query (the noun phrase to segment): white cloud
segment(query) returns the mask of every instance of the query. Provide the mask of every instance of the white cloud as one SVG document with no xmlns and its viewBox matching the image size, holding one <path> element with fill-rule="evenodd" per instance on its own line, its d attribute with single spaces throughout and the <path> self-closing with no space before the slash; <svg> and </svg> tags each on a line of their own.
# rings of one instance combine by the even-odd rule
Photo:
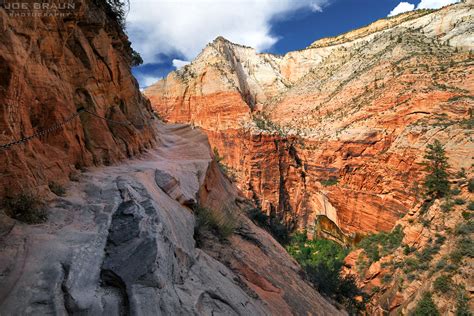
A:
<svg viewBox="0 0 474 316">
<path fill-rule="evenodd" d="M 331 0 L 192 0 L 131 0 L 131 9 L 127 18 L 127 29 L 134 47 L 141 55 L 146 63 L 158 62 L 157 57 L 159 53 L 168 54 L 179 53 L 187 60 L 192 60 L 202 49 L 205 45 L 220 35 L 234 42 L 254 47 L 259 51 L 269 48 L 277 42 L 278 38 L 270 33 L 272 19 L 281 18 L 298 10 L 303 9 L 318 11 Z"/>
<path fill-rule="evenodd" d="M 417 7 L 417 9 L 437 9 L 447 5 L 459 2 L 461 0 L 421 0 L 421 1 Z"/>
<path fill-rule="evenodd" d="M 177 59 L 173 59 L 172 62 L 173 67 L 176 67 L 174 68 L 179 69 L 190 63 L 190 61 L 186 61 Z"/>
<path fill-rule="evenodd" d="M 460 2 L 460 0 L 421 0 L 421 1 L 416 8 L 417 9 L 438 9 L 444 6 L 455 3 Z M 407 2 L 400 2 L 388 15 L 389 17 L 392 16 L 405 12 L 411 11 L 415 9 L 415 5 Z"/>
<path fill-rule="evenodd" d="M 141 74 L 136 74 L 135 76 L 137 79 L 141 88 L 145 88 L 155 83 L 161 79 L 163 78 L 161 77 L 154 76 Z"/>
<path fill-rule="evenodd" d="M 322 6 L 320 4 L 316 3 L 310 3 L 310 5 L 309 6 L 312 12 L 322 12 L 323 10 L 322 11 Z"/>
<path fill-rule="evenodd" d="M 415 9 L 415 5 L 407 2 L 400 2 L 388 15 L 389 17 L 397 15 L 401 13 L 402 13 L 414 10 Z"/>
</svg>

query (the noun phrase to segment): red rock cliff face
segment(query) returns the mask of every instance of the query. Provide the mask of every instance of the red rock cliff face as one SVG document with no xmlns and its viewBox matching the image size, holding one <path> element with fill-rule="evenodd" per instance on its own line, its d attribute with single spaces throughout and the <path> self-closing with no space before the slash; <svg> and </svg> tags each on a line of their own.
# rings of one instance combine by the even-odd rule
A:
<svg viewBox="0 0 474 316">
<path fill-rule="evenodd" d="M 40 138 L 35 138 L 25 144 L 13 146 L 9 149 L 0 151 L 0 186 L 3 191 L 25 185 L 31 187 L 47 184 L 49 180 L 61 181 L 77 168 L 97 164 L 109 164 L 125 157 L 134 155 L 153 145 L 154 139 L 152 131 L 148 124 L 151 118 L 151 108 L 149 102 L 142 96 L 130 71 L 130 45 L 125 35 L 114 20 L 107 15 L 104 7 L 98 7 L 90 1 L 77 1 L 70 17 L 12 17 L 7 10 L 0 8 L 0 144 L 6 144 L 46 129 L 70 117 L 81 107 L 100 116 L 126 124 L 115 124 L 83 113 L 57 131 Z"/>
<path fill-rule="evenodd" d="M 233 44 L 221 38 L 208 45 L 193 63 L 173 73 L 145 91 L 155 109 L 167 120 L 174 122 L 187 122 L 202 127 L 209 136 L 211 146 L 216 147 L 225 164 L 236 174 L 237 182 L 245 194 L 259 202 L 265 212 L 278 214 L 290 226 L 314 230 L 319 215 L 325 215 L 347 233 L 370 232 L 391 229 L 396 221 L 412 207 L 419 191 L 418 184 L 423 175 L 422 159 L 426 144 L 437 138 L 445 144 L 453 170 L 472 165 L 472 121 L 474 81 L 472 58 L 472 3 L 462 3 L 433 12 L 423 12 L 377 22 L 374 26 L 354 31 L 344 37 L 317 42 L 307 49 L 282 56 L 256 53 L 253 49 Z"/>
</svg>

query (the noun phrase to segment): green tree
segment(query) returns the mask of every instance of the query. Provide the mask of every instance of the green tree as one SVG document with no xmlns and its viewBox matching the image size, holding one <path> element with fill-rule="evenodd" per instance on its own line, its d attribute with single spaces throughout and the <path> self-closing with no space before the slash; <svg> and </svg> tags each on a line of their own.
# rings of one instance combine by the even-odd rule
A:
<svg viewBox="0 0 474 316">
<path fill-rule="evenodd" d="M 425 171 L 429 173 L 425 177 L 424 185 L 426 190 L 427 195 L 435 198 L 439 198 L 444 196 L 449 193 L 450 188 L 449 183 L 447 170 L 449 167 L 447 159 L 444 148 L 441 143 L 436 139 L 433 144 L 428 144 L 426 153 L 424 157 L 426 161 L 424 163 L 425 167 Z"/>
<path fill-rule="evenodd" d="M 109 10 L 108 14 L 112 16 L 115 20 L 116 19 L 119 24 L 122 28 L 125 28 L 125 23 L 126 15 L 128 12 L 130 4 L 129 5 L 129 0 L 105 0 L 106 5 L 107 5 Z"/>
<path fill-rule="evenodd" d="M 132 49 L 131 56 L 131 66 L 134 67 L 138 66 L 142 64 L 143 64 L 143 60 L 140 54 L 136 51 Z"/>
<path fill-rule="evenodd" d="M 347 256 L 349 249 L 343 247 L 333 241 L 321 239 L 308 240 L 305 233 L 292 235 L 290 243 L 286 246 L 287 250 L 300 264 L 303 268 L 308 279 L 318 291 L 334 299 L 343 305 L 351 315 L 359 314 L 364 308 L 365 301 L 359 302 L 358 297 L 364 297 L 364 294 L 357 286 L 354 278 L 350 276 L 343 277 L 340 273 L 343 265 L 343 260 Z"/>
<path fill-rule="evenodd" d="M 424 293 L 422 298 L 418 303 L 415 309 L 411 314 L 411 315 L 416 316 L 438 316 L 440 315 L 434 302 L 433 301 L 432 296 L 430 292 L 425 292 L 427 293 Z"/>
</svg>

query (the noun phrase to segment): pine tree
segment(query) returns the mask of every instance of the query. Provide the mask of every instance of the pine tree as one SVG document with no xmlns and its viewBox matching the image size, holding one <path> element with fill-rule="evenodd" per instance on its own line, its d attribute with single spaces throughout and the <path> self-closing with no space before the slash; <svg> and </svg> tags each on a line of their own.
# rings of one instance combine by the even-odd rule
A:
<svg viewBox="0 0 474 316">
<path fill-rule="evenodd" d="M 425 167 L 425 171 L 429 173 L 425 177 L 424 185 L 426 189 L 426 195 L 432 197 L 437 198 L 445 196 L 449 191 L 449 183 L 447 170 L 449 167 L 447 159 L 444 148 L 441 143 L 436 139 L 433 144 L 428 144 L 426 153 L 424 157 L 426 161 L 424 163 Z"/>
</svg>

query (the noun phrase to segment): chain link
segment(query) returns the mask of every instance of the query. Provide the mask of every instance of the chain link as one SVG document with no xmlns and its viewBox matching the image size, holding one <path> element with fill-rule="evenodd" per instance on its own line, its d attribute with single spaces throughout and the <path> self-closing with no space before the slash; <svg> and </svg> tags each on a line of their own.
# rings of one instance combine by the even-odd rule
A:
<svg viewBox="0 0 474 316">
<path fill-rule="evenodd" d="M 111 123 L 123 125 L 134 125 L 131 122 L 127 121 L 117 121 L 105 118 L 106 117 L 102 117 L 94 113 L 84 109 L 83 111 L 93 116 L 101 119 Z"/>
<path fill-rule="evenodd" d="M 117 121 L 113 120 L 100 116 L 97 114 L 87 110 L 83 106 L 77 110 L 77 112 L 72 115 L 61 123 L 57 123 L 48 128 L 44 130 L 39 131 L 30 136 L 24 137 L 19 140 L 15 141 L 5 144 L 0 145 L 0 150 L 6 150 L 13 146 L 23 144 L 34 138 L 44 136 L 49 134 L 55 131 L 63 128 L 64 126 L 72 121 L 82 113 L 87 113 L 95 117 L 106 121 L 114 124 L 127 125 L 134 125 L 129 121 Z M 140 126 L 148 126 L 148 123 Z"/>
</svg>

